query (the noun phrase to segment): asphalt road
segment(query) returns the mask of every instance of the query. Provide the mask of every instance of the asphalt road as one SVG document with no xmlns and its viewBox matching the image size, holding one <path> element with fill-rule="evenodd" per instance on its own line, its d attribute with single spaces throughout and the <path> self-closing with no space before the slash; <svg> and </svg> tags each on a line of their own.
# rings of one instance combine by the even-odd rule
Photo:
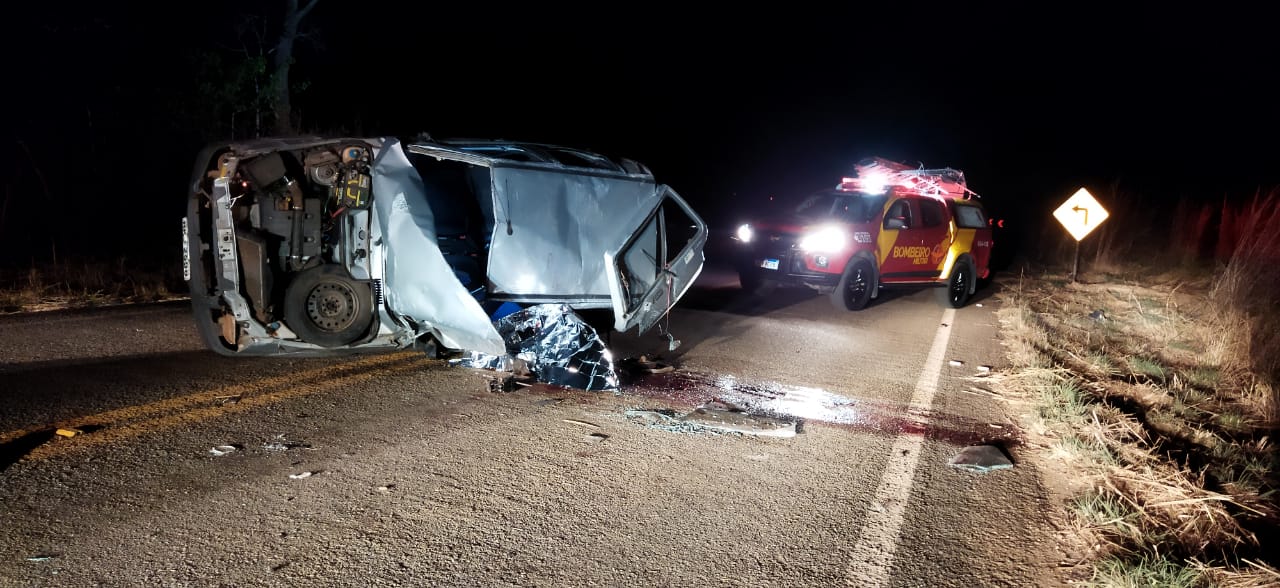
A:
<svg viewBox="0 0 1280 588">
<path fill-rule="evenodd" d="M 669 329 L 681 344 L 674 352 L 658 334 L 610 336 L 615 359 L 657 354 L 674 372 L 628 376 L 620 393 L 583 392 L 540 385 L 491 393 L 491 372 L 453 367 L 411 351 L 336 359 L 222 358 L 200 347 L 185 304 L 0 316 L 0 586 L 348 586 L 387 585 L 544 586 L 1039 586 L 1065 583 L 1047 491 L 1013 414 L 1000 399 L 983 393 L 979 366 L 1003 367 L 990 285 L 969 307 L 947 313 L 931 291 L 888 292 L 864 311 L 838 314 L 823 297 L 801 290 L 781 290 L 765 300 L 744 297 L 732 275 L 711 267 L 670 316 Z M 980 473 L 947 465 L 964 446 L 999 444 L 1015 467 Z"/>
</svg>

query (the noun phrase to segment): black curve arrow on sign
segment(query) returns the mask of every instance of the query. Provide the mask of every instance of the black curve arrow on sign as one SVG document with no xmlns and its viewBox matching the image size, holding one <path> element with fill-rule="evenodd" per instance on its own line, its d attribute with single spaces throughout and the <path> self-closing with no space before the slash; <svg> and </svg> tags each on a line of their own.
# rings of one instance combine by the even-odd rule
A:
<svg viewBox="0 0 1280 588">
<path fill-rule="evenodd" d="M 1083 222 L 1087 227 L 1088 223 L 1087 217 L 1088 215 L 1088 208 L 1083 208 L 1077 205 L 1078 206 L 1073 206 L 1072 210 L 1076 212 L 1084 212 L 1084 218 Z"/>
</svg>

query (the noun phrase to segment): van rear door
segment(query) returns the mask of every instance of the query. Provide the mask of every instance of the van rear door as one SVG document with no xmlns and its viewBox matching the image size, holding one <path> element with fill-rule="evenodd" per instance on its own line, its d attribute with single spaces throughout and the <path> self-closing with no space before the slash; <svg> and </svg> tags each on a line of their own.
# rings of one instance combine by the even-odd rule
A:
<svg viewBox="0 0 1280 588">
<path fill-rule="evenodd" d="M 701 272 L 704 262 L 704 249 L 708 234 L 706 225 L 681 197 L 668 187 L 663 186 L 663 198 L 620 250 L 604 254 L 615 318 L 615 329 L 622 333 L 636 326 L 639 334 L 649 330 L 684 294 Z"/>
</svg>

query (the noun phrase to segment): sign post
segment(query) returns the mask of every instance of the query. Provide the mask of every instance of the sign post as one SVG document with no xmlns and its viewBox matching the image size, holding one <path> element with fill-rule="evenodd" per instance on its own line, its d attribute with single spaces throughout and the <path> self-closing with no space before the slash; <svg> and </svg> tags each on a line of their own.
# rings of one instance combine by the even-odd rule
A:
<svg viewBox="0 0 1280 588">
<path fill-rule="evenodd" d="M 1071 277 L 1072 282 L 1076 281 L 1079 268 L 1079 245 L 1081 240 L 1091 232 L 1110 215 L 1085 188 L 1081 188 L 1054 211 L 1053 215 L 1076 241 L 1075 252 Z"/>
</svg>

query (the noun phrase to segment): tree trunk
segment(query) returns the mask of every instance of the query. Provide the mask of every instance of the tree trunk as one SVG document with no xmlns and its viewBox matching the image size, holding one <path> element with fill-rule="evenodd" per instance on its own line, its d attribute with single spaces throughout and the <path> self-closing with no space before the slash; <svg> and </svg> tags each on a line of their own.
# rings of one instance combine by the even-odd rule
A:
<svg viewBox="0 0 1280 588">
<path fill-rule="evenodd" d="M 279 135 L 290 135 L 296 132 L 292 119 L 289 78 L 293 47 L 298 35 L 298 29 L 302 20 L 317 4 L 318 0 L 309 0 L 304 7 L 299 8 L 298 0 L 287 0 L 287 7 L 284 24 L 274 52 L 273 61 L 272 89 L 274 93 L 275 132 Z"/>
</svg>

